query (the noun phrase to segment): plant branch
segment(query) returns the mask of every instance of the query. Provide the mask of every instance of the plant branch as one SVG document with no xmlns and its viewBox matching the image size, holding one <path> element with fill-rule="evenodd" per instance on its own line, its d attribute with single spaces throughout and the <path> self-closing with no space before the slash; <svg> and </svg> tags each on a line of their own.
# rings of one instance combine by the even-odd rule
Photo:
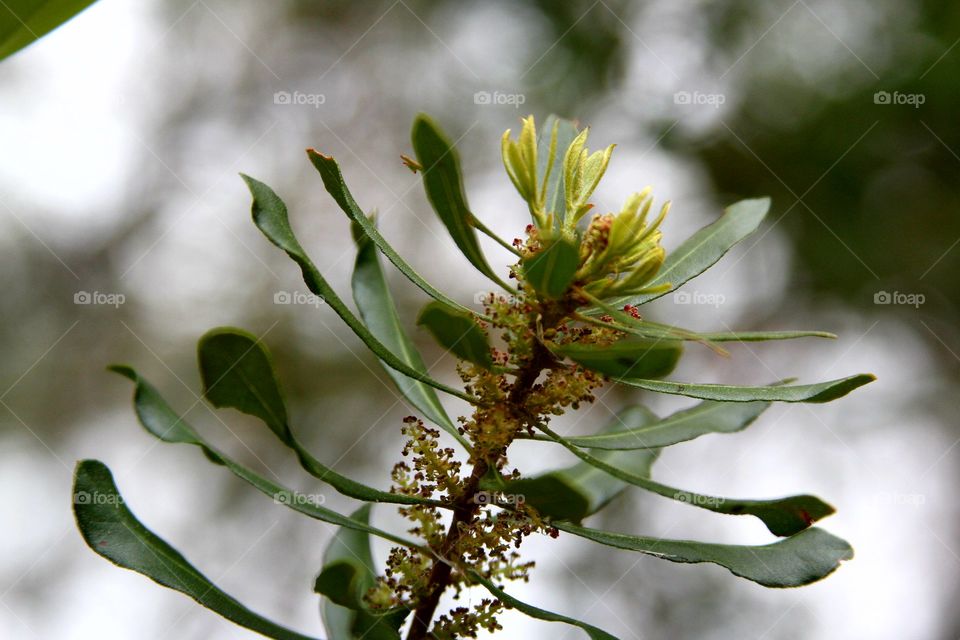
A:
<svg viewBox="0 0 960 640">
<path fill-rule="evenodd" d="M 513 438 L 487 459 L 476 460 L 472 471 L 453 507 L 453 516 L 445 538 L 438 552 L 439 559 L 435 560 L 431 569 L 427 593 L 419 602 L 415 610 L 412 624 L 406 640 L 425 640 L 428 636 L 429 628 L 441 596 L 450 585 L 453 566 L 460 558 L 451 559 L 450 555 L 455 551 L 463 531 L 471 524 L 479 511 L 480 505 L 475 499 L 482 479 L 499 457 L 503 455 Z M 519 370 L 508 394 L 507 403 L 515 417 L 518 432 L 529 419 L 523 407 L 528 396 L 541 372 L 550 366 L 553 356 L 540 342 L 536 340 L 532 358 L 526 366 Z"/>
</svg>

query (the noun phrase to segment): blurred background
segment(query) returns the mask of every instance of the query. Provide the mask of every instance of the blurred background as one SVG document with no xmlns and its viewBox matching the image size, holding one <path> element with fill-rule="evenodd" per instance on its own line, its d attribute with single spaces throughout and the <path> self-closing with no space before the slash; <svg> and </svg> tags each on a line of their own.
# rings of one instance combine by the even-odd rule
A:
<svg viewBox="0 0 960 640">
<path fill-rule="evenodd" d="M 623 638 L 955 638 L 960 636 L 960 523 L 955 489 L 960 471 L 958 289 L 960 285 L 960 5 L 927 0 L 646 1 L 607 0 L 235 2 L 213 0 L 127 3 L 103 0 L 48 37 L 0 64 L 0 271 L 4 282 L 0 302 L 0 638 L 253 638 L 181 595 L 107 563 L 85 547 L 72 522 L 70 488 L 74 461 L 93 456 L 109 464 L 133 512 L 227 591 L 255 610 L 308 634 L 323 635 L 312 583 L 332 528 L 275 505 L 189 448 L 158 444 L 134 422 L 128 382 L 104 370 L 113 361 L 135 365 L 212 441 L 252 467 L 303 492 L 325 492 L 327 507 L 349 511 L 352 502 L 311 481 L 263 428 L 233 412 L 214 412 L 197 399 L 196 338 L 213 325 L 237 325 L 260 335 L 275 353 L 297 428 L 319 458 L 359 480 L 385 487 L 401 446 L 400 420 L 407 413 L 378 364 L 328 308 L 295 303 L 306 290 L 294 265 L 254 229 L 240 170 L 271 184 L 286 200 L 301 239 L 334 286 L 347 295 L 354 253 L 346 222 L 302 153 L 310 145 L 336 157 L 362 208 L 379 211 L 382 232 L 435 285 L 467 303 L 490 286 L 457 252 L 398 154 L 410 153 L 409 126 L 418 111 L 433 114 L 458 142 L 472 206 L 479 217 L 508 239 L 521 234 L 527 215 L 499 164 L 499 135 L 525 115 L 557 113 L 592 127 L 592 147 L 619 144 L 597 204 L 615 212 L 628 194 L 649 184 L 674 206 L 663 230 L 668 251 L 738 198 L 770 194 L 774 207 L 762 228 L 704 276 L 650 306 L 651 318 L 697 329 L 823 329 L 841 338 L 735 346 L 726 360 L 693 345 L 673 379 L 762 383 L 793 375 L 808 382 L 870 371 L 880 380 L 832 405 L 776 406 L 743 434 L 705 437 L 668 450 L 656 467 L 658 480 L 688 489 L 741 498 L 815 492 L 839 508 L 823 526 L 854 543 L 858 556 L 825 581 L 799 590 L 767 590 L 709 565 L 676 565 L 571 539 L 528 541 L 524 548 L 539 563 L 530 583 L 509 589 L 521 599 L 592 622 Z M 635 490 L 588 523 L 597 527 L 656 536 L 760 544 L 771 540 L 760 523 L 703 512 Z M 412 324 L 425 296 L 390 270 L 401 310 L 438 378 L 454 381 L 453 365 Z M 617 391 L 556 425 L 560 431 L 588 433 L 636 395 Z M 503 637 L 574 638 L 581 632 L 507 613 Z M 569 463 L 565 451 L 518 446 L 511 462 L 530 472 Z M 680 398 L 648 397 L 654 410 L 668 412 L 689 404 Z M 402 527 L 389 508 L 378 507 L 377 525 Z M 508 264 L 510 255 L 487 243 L 491 264 Z"/>
</svg>

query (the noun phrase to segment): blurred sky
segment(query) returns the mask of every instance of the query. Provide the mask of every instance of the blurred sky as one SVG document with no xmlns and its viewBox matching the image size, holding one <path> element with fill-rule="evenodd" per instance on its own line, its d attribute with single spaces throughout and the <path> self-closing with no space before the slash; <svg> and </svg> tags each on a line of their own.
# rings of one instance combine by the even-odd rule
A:
<svg viewBox="0 0 960 640">
<path fill-rule="evenodd" d="M 407 413 L 373 358 L 328 309 L 275 303 L 276 294 L 306 292 L 296 269 L 253 228 L 240 170 L 269 183 L 287 200 L 294 225 L 330 282 L 346 295 L 354 255 L 347 224 L 304 157 L 309 145 L 336 156 L 361 207 L 377 211 L 384 235 L 434 284 L 467 303 L 490 286 L 460 257 L 423 197 L 418 179 L 399 163 L 415 113 L 429 111 L 458 141 L 472 207 L 501 236 L 519 236 L 527 215 L 499 164 L 499 135 L 525 115 L 557 112 L 592 126 L 592 147 L 619 144 L 597 203 L 607 211 L 647 184 L 674 204 L 663 231 L 668 251 L 738 198 L 773 192 L 774 210 L 759 233 L 686 289 L 700 305 L 667 296 L 650 307 L 655 319 L 697 329 L 819 328 L 840 334 L 839 340 L 733 346 L 728 360 L 692 345 L 673 379 L 762 383 L 792 376 L 811 382 L 870 370 L 880 380 L 832 405 L 775 406 L 744 434 L 705 437 L 667 451 L 656 466 L 658 481 L 696 491 L 747 498 L 813 492 L 839 508 L 823 527 L 853 542 L 858 556 L 825 581 L 799 590 L 766 590 L 713 567 L 675 565 L 570 539 L 529 541 L 523 548 L 539 563 L 530 583 L 509 589 L 520 599 L 590 621 L 624 638 L 938 638 L 958 635 L 957 427 L 956 259 L 958 139 L 955 123 L 956 77 L 939 75 L 960 65 L 956 13 L 934 20 L 929 5 L 896 1 L 732 3 L 723 10 L 704 2 L 316 2 L 232 3 L 218 0 L 131 3 L 103 0 L 48 37 L 0 64 L 0 257 L 5 294 L 0 297 L 0 503 L 0 638 L 243 638 L 255 637 L 137 574 L 115 568 L 86 549 L 71 520 L 70 485 L 74 461 L 91 456 L 109 463 L 133 512 L 227 591 L 253 609 L 308 634 L 323 635 L 311 583 L 333 528 L 300 518 L 241 486 L 194 451 L 155 443 L 134 421 L 127 382 L 104 371 L 116 360 L 134 364 L 207 434 L 237 458 L 302 491 L 323 491 L 331 509 L 351 510 L 350 501 L 314 484 L 253 421 L 199 403 L 193 352 L 196 339 L 212 325 L 238 325 L 260 334 L 275 353 L 298 427 L 320 458 L 359 480 L 385 487 L 401 445 L 400 418 Z M 760 544 L 771 541 L 763 526 L 631 492 L 589 523 L 598 527 L 668 537 Z M 454 364 L 412 328 L 423 295 L 392 271 L 401 310 L 438 378 L 455 382 Z M 634 396 L 614 390 L 581 414 L 557 421 L 560 432 L 589 432 Z M 510 462 L 529 472 L 565 464 L 566 452 L 520 443 Z M 573 631 L 507 613 L 505 637 L 578 637 Z M 923 304 L 873 304 L 882 292 L 924 296 Z M 653 410 L 667 413 L 688 404 L 679 398 L 649 397 Z M 916 197 L 888 211 L 887 187 Z M 402 527 L 387 507 L 376 508 L 377 525 Z M 509 255 L 485 241 L 491 264 L 508 264 Z M 84 292 L 98 300 L 123 304 L 81 304 Z M 897 103 L 897 92 L 926 104 Z M 832 129 L 819 136 L 825 112 Z"/>
</svg>

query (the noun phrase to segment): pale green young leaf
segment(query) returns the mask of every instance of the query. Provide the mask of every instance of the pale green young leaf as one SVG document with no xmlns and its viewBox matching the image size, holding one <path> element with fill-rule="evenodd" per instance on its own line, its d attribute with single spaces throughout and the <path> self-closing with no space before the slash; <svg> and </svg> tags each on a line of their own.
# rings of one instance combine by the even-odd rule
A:
<svg viewBox="0 0 960 640">
<path fill-rule="evenodd" d="M 660 297 L 674 290 L 699 275 L 715 263 L 731 248 L 755 231 L 768 212 L 770 204 L 770 198 L 759 198 L 740 201 L 726 208 L 722 216 L 717 220 L 699 230 L 675 249 L 667 254 L 666 260 L 656 275 L 645 287 L 652 289 L 663 286 L 661 290 L 635 297 L 627 296 L 610 301 L 611 306 L 619 307 L 625 304 L 640 305 Z"/>
<path fill-rule="evenodd" d="M 576 124 L 569 120 L 549 115 L 541 129 L 538 142 L 538 179 L 542 187 L 545 179 L 544 206 L 546 212 L 553 215 L 559 226 L 563 225 L 566 213 L 563 164 L 567 150 L 577 134 Z M 557 136 L 552 136 L 555 130 Z"/>
</svg>

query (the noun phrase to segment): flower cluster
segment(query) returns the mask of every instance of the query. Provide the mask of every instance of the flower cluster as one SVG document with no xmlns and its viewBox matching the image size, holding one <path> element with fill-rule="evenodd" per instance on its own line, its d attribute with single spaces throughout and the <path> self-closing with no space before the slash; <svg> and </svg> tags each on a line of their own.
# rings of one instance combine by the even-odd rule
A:
<svg viewBox="0 0 960 640">
<path fill-rule="evenodd" d="M 648 217 L 653 201 L 650 187 L 630 196 L 619 213 L 595 214 L 584 231 L 578 228 L 578 223 L 593 206 L 589 201 L 607 168 L 615 145 L 591 153 L 586 145 L 590 129 L 581 130 L 568 146 L 562 160 L 562 197 L 552 197 L 548 187 L 555 163 L 559 121 L 552 128 L 546 161 L 539 168 L 538 139 L 534 118 L 525 118 L 518 139 L 511 139 L 509 129 L 502 138 L 502 155 L 505 168 L 517 190 L 527 203 L 534 222 L 527 230 L 527 241 L 521 245 L 522 255 L 528 258 L 548 249 L 559 238 L 578 247 L 579 262 L 570 283 L 598 299 L 657 291 L 645 287 L 664 263 L 665 251 L 660 244 L 661 234 L 659 227 L 669 209 L 669 202 L 663 205 L 656 219 L 648 224 Z"/>
</svg>

